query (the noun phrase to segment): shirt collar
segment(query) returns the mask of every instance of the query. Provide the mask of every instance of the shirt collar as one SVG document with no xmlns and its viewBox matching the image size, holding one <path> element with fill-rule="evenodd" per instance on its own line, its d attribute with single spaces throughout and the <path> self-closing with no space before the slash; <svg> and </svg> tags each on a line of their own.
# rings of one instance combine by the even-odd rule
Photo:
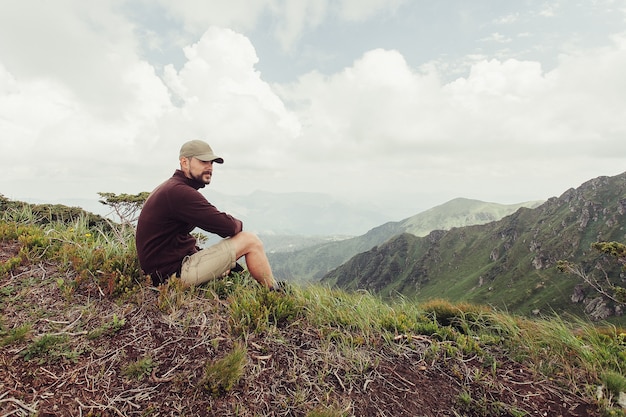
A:
<svg viewBox="0 0 626 417">
<path fill-rule="evenodd" d="M 193 179 L 186 177 L 183 171 L 177 168 L 173 176 L 173 177 L 181 180 L 186 184 L 192 187 L 197 190 L 201 188 L 204 188 L 206 184 L 202 182 L 197 181 Z"/>
</svg>

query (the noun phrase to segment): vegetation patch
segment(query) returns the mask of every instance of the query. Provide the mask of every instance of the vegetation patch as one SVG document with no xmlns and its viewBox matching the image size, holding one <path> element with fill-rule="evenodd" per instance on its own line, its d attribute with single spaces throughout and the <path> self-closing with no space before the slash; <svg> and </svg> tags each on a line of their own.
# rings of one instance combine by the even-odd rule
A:
<svg viewBox="0 0 626 417">
<path fill-rule="evenodd" d="M 221 396 L 229 392 L 240 380 L 244 374 L 244 369 L 247 357 L 247 351 L 245 347 L 241 345 L 235 345 L 232 350 L 222 358 L 213 361 L 207 362 L 204 368 L 204 374 L 202 380 L 202 385 L 205 390 L 215 396 Z"/>
<path fill-rule="evenodd" d="M 403 299 L 386 301 L 365 291 L 347 292 L 318 285 L 294 286 L 286 293 L 268 292 L 244 272 L 194 288 L 184 289 L 175 278 L 155 289 L 138 271 L 130 232 L 119 245 L 120 229 L 79 218 L 41 219 L 42 214 L 23 211 L 3 214 L 0 250 L 14 255 L 16 246 L 25 247 L 22 263 L 0 274 L 0 415 L 18 415 L 240 415 L 347 416 L 353 415 L 486 416 L 550 415 L 583 416 L 620 415 L 619 396 L 623 391 L 626 344 L 621 328 L 558 317 L 529 319 L 470 304 L 438 301 L 422 304 Z M 19 241 L 22 226 L 32 228 L 29 239 Z"/>
<path fill-rule="evenodd" d="M 125 365 L 122 370 L 123 375 L 131 379 L 135 380 L 140 381 L 150 376 L 154 368 L 155 370 L 156 365 L 150 356 L 144 357 L 132 362 Z"/>
</svg>

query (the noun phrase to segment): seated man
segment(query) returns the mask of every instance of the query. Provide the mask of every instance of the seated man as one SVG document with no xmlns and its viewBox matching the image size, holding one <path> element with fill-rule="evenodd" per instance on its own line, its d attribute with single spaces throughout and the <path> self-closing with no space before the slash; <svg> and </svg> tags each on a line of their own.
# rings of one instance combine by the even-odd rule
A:
<svg viewBox="0 0 626 417">
<path fill-rule="evenodd" d="M 140 264 L 144 272 L 151 276 L 154 286 L 164 282 L 175 273 L 186 286 L 198 285 L 227 274 L 236 264 L 237 259 L 244 256 L 249 272 L 256 281 L 270 289 L 276 289 L 272 271 L 260 240 L 256 235 L 242 230 L 242 222 L 228 214 L 220 211 L 208 201 L 198 190 L 209 184 L 212 177 L 214 163 L 223 164 L 223 159 L 215 155 L 208 144 L 198 139 L 184 143 L 179 154 L 180 169 L 175 170 L 174 175 L 156 188 L 145 202 L 139 217 L 136 232 L 136 246 Z M 210 247 L 202 250 L 196 246 L 196 240 L 190 233 L 197 227 L 226 239 Z"/>
</svg>

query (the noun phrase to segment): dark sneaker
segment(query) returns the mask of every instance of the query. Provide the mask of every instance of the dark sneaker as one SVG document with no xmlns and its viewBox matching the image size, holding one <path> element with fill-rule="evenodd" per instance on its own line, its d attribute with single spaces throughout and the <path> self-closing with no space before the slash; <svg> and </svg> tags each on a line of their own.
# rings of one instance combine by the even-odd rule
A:
<svg viewBox="0 0 626 417">
<path fill-rule="evenodd" d="M 270 289 L 270 291 L 282 293 L 287 293 L 291 291 L 291 289 L 288 283 L 284 281 L 277 281 Z"/>
</svg>

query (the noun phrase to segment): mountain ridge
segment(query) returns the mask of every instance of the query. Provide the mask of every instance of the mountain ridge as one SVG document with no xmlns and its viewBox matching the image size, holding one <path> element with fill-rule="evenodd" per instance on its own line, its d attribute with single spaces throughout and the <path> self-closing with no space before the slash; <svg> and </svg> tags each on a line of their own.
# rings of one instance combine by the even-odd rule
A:
<svg viewBox="0 0 626 417">
<path fill-rule="evenodd" d="M 395 236 L 405 233 L 409 233 L 417 236 L 424 235 L 435 229 L 443 229 L 463 226 L 469 224 L 482 224 L 500 218 L 517 210 L 521 207 L 535 207 L 540 201 L 532 201 L 508 205 L 465 198 L 457 198 L 397 222 L 387 222 L 371 229 L 363 235 L 338 241 L 321 243 L 304 249 L 287 253 L 268 253 L 275 275 L 280 279 L 295 281 L 315 281 L 321 279 L 329 271 L 345 262 L 355 255 L 381 244 Z"/>
<path fill-rule="evenodd" d="M 587 289 L 578 303 L 572 303 L 571 297 L 580 282 L 556 270 L 558 260 L 566 260 L 584 264 L 590 271 L 595 264 L 594 254 L 590 249 L 591 243 L 600 240 L 625 242 L 624 226 L 626 222 L 626 173 L 611 177 L 604 176 L 589 180 L 577 188 L 572 188 L 534 208 L 521 208 L 512 214 L 494 222 L 442 231 L 437 230 L 424 237 L 403 234 L 366 252 L 358 254 L 323 277 L 322 282 L 348 290 L 364 289 L 387 296 L 398 294 L 414 298 L 419 301 L 441 297 L 454 301 L 465 301 L 483 304 L 496 305 L 509 311 L 525 314 L 554 311 L 584 314 L 586 306 L 596 295 Z M 603 302 L 603 312 L 598 319 L 607 319 L 606 311 L 619 314 L 615 306 Z"/>
</svg>

